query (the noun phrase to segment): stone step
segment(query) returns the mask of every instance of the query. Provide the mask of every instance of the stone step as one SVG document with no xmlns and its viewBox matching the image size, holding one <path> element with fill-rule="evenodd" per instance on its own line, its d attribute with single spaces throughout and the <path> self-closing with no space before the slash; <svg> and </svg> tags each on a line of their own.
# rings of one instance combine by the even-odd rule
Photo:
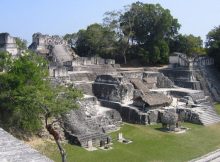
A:
<svg viewBox="0 0 220 162">
<path fill-rule="evenodd" d="M 195 100 L 195 101 L 197 104 L 201 104 L 202 102 L 202 104 L 207 103 L 211 103 L 209 102 L 207 97 L 204 98 Z"/>
<path fill-rule="evenodd" d="M 203 125 L 207 125 L 216 123 L 220 122 L 220 118 L 219 117 L 217 118 L 205 118 L 200 116 L 200 120 Z"/>
<path fill-rule="evenodd" d="M 220 116 L 218 115 L 214 109 L 215 108 L 208 106 L 210 107 L 201 107 L 196 109 L 200 111 L 199 113 L 198 111 L 199 118 L 202 124 L 204 125 L 208 125 L 220 122 Z"/>
<path fill-rule="evenodd" d="M 213 119 L 211 118 L 219 118 L 219 116 L 217 115 L 210 115 L 204 114 L 200 114 L 200 117 L 209 119 L 209 118 Z"/>
<path fill-rule="evenodd" d="M 220 121 L 220 118 L 201 118 L 199 119 L 203 121 L 203 122 L 216 121 Z"/>
</svg>

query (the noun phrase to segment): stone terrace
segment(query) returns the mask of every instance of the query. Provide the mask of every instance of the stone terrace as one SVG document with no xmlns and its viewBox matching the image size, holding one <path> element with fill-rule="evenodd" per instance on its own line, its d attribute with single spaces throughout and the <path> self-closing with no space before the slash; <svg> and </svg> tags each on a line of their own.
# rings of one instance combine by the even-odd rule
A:
<svg viewBox="0 0 220 162">
<path fill-rule="evenodd" d="M 0 129 L 0 161 L 3 162 L 54 162 L 45 156 L 43 155 L 42 155 L 37 151 L 33 149 L 19 140 L 14 137 L 5 131 L 1 128 Z"/>
</svg>

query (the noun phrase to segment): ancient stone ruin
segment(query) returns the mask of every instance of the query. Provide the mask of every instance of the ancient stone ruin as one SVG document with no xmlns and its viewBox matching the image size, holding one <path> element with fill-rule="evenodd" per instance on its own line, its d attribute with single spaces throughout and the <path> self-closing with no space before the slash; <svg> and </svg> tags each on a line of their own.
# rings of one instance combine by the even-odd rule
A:
<svg viewBox="0 0 220 162">
<path fill-rule="evenodd" d="M 157 123 L 161 123 L 164 128 L 168 128 L 171 131 L 175 131 L 181 127 L 180 122 L 186 121 L 198 124 L 207 125 L 220 122 L 220 118 L 216 113 L 213 107 L 212 101 L 218 101 L 220 95 L 219 91 L 220 89 L 216 84 L 214 77 L 207 79 L 206 76 L 211 74 L 208 67 L 213 64 L 213 60 L 207 57 L 188 58 L 185 54 L 175 53 L 170 56 L 170 65 L 166 68 L 122 68 L 111 59 L 105 59 L 98 57 L 78 57 L 75 53 L 62 37 L 56 36 L 43 35 L 39 33 L 33 34 L 33 42 L 29 48 L 49 60 L 50 64 L 49 68 L 50 74 L 50 79 L 53 84 L 73 84 L 75 88 L 82 90 L 84 94 L 84 98 L 78 102 L 81 108 L 71 111 L 63 116 L 63 123 L 65 137 L 72 143 L 88 148 L 103 146 L 110 143 L 111 139 L 108 133 L 119 129 L 123 121 L 127 122 L 147 125 Z"/>
<path fill-rule="evenodd" d="M 0 51 L 5 51 L 9 52 L 12 56 L 12 57 L 16 57 L 19 56 L 21 51 L 19 51 L 19 50 L 16 43 L 15 37 L 10 36 L 9 33 L 0 33 Z"/>
<path fill-rule="evenodd" d="M 74 57 L 68 57 L 69 53 L 62 52 L 55 55 L 68 55 L 63 58 L 69 58 L 62 62 L 62 64 L 57 65 L 57 59 L 51 59 L 51 64 L 55 64 L 61 69 L 63 69 L 64 76 L 61 71 L 57 72 L 57 68 L 50 66 L 50 69 L 53 69 L 54 75 L 51 75 L 51 80 L 60 84 L 72 84 L 77 88 L 83 91 L 84 95 L 84 99 L 79 101 L 80 109 L 71 111 L 63 117 L 64 123 L 65 133 L 70 142 L 84 147 L 88 147 L 92 144 L 94 146 L 99 146 L 104 143 L 108 143 L 109 136 L 106 133 L 111 131 L 118 130 L 122 121 L 148 125 L 148 124 L 161 123 L 172 131 L 177 129 L 180 126 L 179 121 L 186 121 L 198 124 L 209 125 L 220 121 L 220 117 L 215 113 L 212 103 L 212 96 L 209 97 L 204 90 L 207 86 L 202 85 L 202 80 L 198 79 L 197 74 L 201 73 L 200 66 L 208 66 L 214 63 L 211 58 L 187 58 L 184 54 L 176 53 L 170 56 L 170 64 L 168 68 L 157 69 L 137 68 L 121 68 L 120 65 L 115 64 L 115 61 L 110 59 L 103 59 L 99 57 L 79 57 L 74 54 Z M 48 49 L 48 43 L 45 43 L 45 38 L 53 38 L 53 37 L 46 36 L 38 45 Z M 39 36 L 33 35 L 34 44 L 36 44 L 36 40 Z M 46 55 L 54 55 L 53 50 Z M 63 42 L 60 37 L 58 42 Z"/>
</svg>

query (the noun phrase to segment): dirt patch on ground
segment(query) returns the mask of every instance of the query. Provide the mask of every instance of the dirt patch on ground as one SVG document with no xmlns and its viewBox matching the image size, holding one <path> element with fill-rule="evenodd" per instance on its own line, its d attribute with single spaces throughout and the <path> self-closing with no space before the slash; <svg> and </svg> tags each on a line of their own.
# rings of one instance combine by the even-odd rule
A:
<svg viewBox="0 0 220 162">
<path fill-rule="evenodd" d="M 51 143 L 56 143 L 52 140 L 39 138 L 40 137 L 35 137 L 31 138 L 29 141 L 25 141 L 25 143 L 34 148 L 41 146 L 47 145 L 45 144 L 48 143 L 48 142 Z"/>
</svg>

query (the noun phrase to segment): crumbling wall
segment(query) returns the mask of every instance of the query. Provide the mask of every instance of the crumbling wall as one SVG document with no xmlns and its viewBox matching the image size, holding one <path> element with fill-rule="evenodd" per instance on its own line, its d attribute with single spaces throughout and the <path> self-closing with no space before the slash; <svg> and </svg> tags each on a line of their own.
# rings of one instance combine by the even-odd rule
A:
<svg viewBox="0 0 220 162">
<path fill-rule="evenodd" d="M 157 76 L 157 80 L 156 87 L 159 88 L 173 88 L 174 87 L 174 83 L 167 77 L 165 76 L 161 73 Z"/>
<path fill-rule="evenodd" d="M 120 125 L 122 120 L 120 115 L 116 110 L 112 109 L 105 108 L 99 105 L 97 99 L 94 97 L 85 97 L 83 100 L 79 101 L 80 108 L 75 110 L 72 110 L 63 116 L 64 129 L 68 140 L 72 143 L 77 144 L 83 147 L 87 147 L 88 145 L 88 141 L 92 140 L 93 144 L 93 146 L 98 146 L 100 145 L 100 141 L 104 141 L 107 142 L 107 137 L 109 136 L 105 133 L 117 130 Z"/>
<path fill-rule="evenodd" d="M 103 75 L 99 75 L 101 76 L 98 76 L 93 84 L 93 92 L 95 96 L 99 99 L 102 99 L 116 102 L 120 102 L 125 103 L 130 101 L 133 97 L 133 85 L 130 83 L 125 79 L 119 76 Z"/>
<path fill-rule="evenodd" d="M 54 36 L 44 35 L 40 33 L 34 33 L 32 37 L 32 43 L 29 47 L 29 49 L 34 51 L 39 54 L 45 56 L 48 60 L 53 62 L 60 66 L 62 66 L 64 62 L 70 61 L 73 60 L 74 57 L 77 57 L 75 53 L 68 45 L 68 44 L 62 37 L 55 35 Z"/>
<path fill-rule="evenodd" d="M 8 52 L 14 57 L 18 56 L 20 53 L 20 52 L 17 46 L 16 42 L 15 37 L 10 36 L 10 34 L 8 33 L 0 33 L 0 51 L 6 51 Z"/>
</svg>

